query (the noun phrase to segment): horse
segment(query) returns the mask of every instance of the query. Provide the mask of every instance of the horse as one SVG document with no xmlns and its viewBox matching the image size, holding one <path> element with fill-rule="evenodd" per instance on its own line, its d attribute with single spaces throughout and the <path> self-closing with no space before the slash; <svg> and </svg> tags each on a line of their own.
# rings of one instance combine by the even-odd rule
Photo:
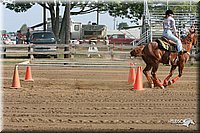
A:
<svg viewBox="0 0 200 133">
<path fill-rule="evenodd" d="M 157 86 L 163 89 L 169 85 L 173 84 L 174 83 L 182 76 L 185 63 L 189 60 L 190 56 L 190 52 L 192 48 L 193 45 L 197 45 L 197 35 L 196 30 L 195 32 L 191 32 L 183 39 L 181 41 L 183 45 L 183 48 L 188 52 L 182 53 L 179 57 L 177 51 L 175 51 L 167 50 L 162 47 L 161 46 L 158 41 L 153 41 L 146 45 L 137 46 L 137 47 L 133 49 L 130 53 L 131 57 L 134 57 L 141 56 L 143 60 L 146 64 L 146 66 L 143 70 L 143 74 L 145 75 L 147 80 L 149 83 L 151 88 L 153 88 L 156 86 Z M 156 71 L 157 73 L 158 68 L 160 63 L 171 65 L 171 67 L 169 75 L 165 78 L 163 83 L 161 83 L 161 80 L 157 78 Z M 179 73 L 176 77 L 171 80 L 169 79 L 173 76 L 174 72 L 177 67 L 178 67 L 178 71 Z M 151 77 L 149 73 L 151 69 L 151 74 L 152 76 Z M 178 60 L 177 58 L 178 56 Z"/>
</svg>

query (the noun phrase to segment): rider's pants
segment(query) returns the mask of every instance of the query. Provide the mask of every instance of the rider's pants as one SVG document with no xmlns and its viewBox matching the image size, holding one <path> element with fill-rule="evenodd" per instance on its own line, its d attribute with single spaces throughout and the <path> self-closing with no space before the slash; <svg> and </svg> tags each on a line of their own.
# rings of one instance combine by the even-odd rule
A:
<svg viewBox="0 0 200 133">
<path fill-rule="evenodd" d="M 178 52 L 182 51 L 182 45 L 181 40 L 176 37 L 172 32 L 171 30 L 167 29 L 166 28 L 163 32 L 163 36 L 173 41 L 177 44 L 177 48 Z"/>
</svg>

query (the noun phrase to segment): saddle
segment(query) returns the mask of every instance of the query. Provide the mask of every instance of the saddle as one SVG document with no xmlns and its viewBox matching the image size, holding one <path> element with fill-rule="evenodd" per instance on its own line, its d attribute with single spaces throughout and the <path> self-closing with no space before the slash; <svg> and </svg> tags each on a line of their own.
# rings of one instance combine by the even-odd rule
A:
<svg viewBox="0 0 200 133">
<path fill-rule="evenodd" d="M 171 63 L 176 64 L 178 59 L 178 56 L 173 56 L 172 58 L 171 53 L 176 53 L 178 52 L 176 43 L 171 40 L 170 40 L 165 37 L 161 37 L 161 38 L 156 40 L 156 41 L 158 44 L 159 49 L 162 49 L 166 51 L 170 51 L 169 52 L 165 52 L 162 57 L 162 63 L 165 64 L 170 65 Z"/>
<path fill-rule="evenodd" d="M 177 52 L 177 50 L 176 43 L 174 41 L 170 40 L 165 37 L 162 36 L 162 37 L 156 40 L 156 41 L 158 44 L 160 49 L 163 49 L 167 51 L 173 52 Z"/>
</svg>

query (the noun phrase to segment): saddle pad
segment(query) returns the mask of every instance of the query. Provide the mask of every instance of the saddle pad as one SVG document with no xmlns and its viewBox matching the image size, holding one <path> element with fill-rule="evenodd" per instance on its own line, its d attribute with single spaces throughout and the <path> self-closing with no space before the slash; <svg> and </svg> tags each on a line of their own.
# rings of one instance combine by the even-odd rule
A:
<svg viewBox="0 0 200 133">
<path fill-rule="evenodd" d="M 169 45 L 165 42 L 160 39 L 157 39 L 156 41 L 159 45 L 160 47 L 168 51 L 169 51 Z"/>
<path fill-rule="evenodd" d="M 177 52 L 177 50 L 176 46 L 174 46 L 168 45 L 170 44 L 160 39 L 157 39 L 156 41 L 158 44 L 160 49 L 162 49 L 172 52 Z"/>
</svg>

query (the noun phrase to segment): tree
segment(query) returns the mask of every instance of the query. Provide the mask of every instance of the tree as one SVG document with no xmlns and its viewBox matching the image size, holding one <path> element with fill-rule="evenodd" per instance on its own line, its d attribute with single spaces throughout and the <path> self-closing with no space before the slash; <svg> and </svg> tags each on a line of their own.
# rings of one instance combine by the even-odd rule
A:
<svg viewBox="0 0 200 133">
<path fill-rule="evenodd" d="M 128 18 L 130 19 L 137 18 L 141 19 L 143 12 L 144 7 L 143 6 L 143 2 L 129 1 L 125 2 L 112 2 L 108 4 L 108 11 L 111 16 L 118 17 L 116 16 L 123 18 Z"/>
<path fill-rule="evenodd" d="M 28 26 L 25 24 L 23 24 L 20 29 L 21 33 L 24 34 L 27 32 Z"/>
<path fill-rule="evenodd" d="M 22 3 L 18 2 L 12 3 L 4 3 L 5 7 L 16 12 L 25 12 L 30 9 L 30 8 L 36 4 L 38 4 L 42 7 L 44 7 L 50 12 L 51 18 L 52 30 L 54 33 L 57 39 L 61 39 L 61 43 L 65 42 L 64 38 L 69 35 L 65 35 L 70 33 L 69 32 L 69 26 L 70 19 L 69 15 L 67 16 L 68 9 L 70 8 L 70 15 L 77 15 L 86 14 L 97 11 L 100 12 L 104 11 L 108 11 L 111 16 L 115 17 L 119 17 L 132 19 L 134 17 L 141 18 L 143 10 L 143 3 L 131 2 L 104 2 L 99 0 L 98 2 L 90 1 L 83 1 L 77 2 L 79 1 L 74 1 L 68 2 L 70 1 L 63 2 L 62 0 L 62 3 L 57 0 L 53 2 L 45 2 L 45 3 L 38 0 L 30 3 Z M 61 7 L 64 7 L 64 11 L 61 21 L 61 27 L 60 24 L 60 18 L 61 14 L 60 13 Z M 64 32 L 67 30 L 68 32 Z M 77 10 L 72 10 L 75 9 Z"/>
<path fill-rule="evenodd" d="M 52 30 L 54 33 L 57 39 L 60 38 L 60 39 L 64 39 L 65 38 L 65 34 L 67 34 L 67 33 L 63 31 L 66 29 L 65 25 L 71 25 L 66 23 L 66 22 L 70 22 L 70 18 L 67 18 L 68 7 L 70 10 L 74 9 L 78 9 L 80 10 L 72 11 L 71 10 L 70 15 L 75 15 L 91 13 L 92 12 L 97 11 L 97 5 L 98 3 L 88 1 L 82 2 L 75 2 L 77 1 L 70 2 L 68 1 L 60 3 L 59 1 L 53 2 L 47 2 L 45 3 L 38 0 L 30 3 L 22 3 L 18 2 L 12 3 L 3 3 L 6 7 L 7 8 L 14 11 L 19 13 L 21 12 L 25 12 L 37 3 L 38 4 L 43 7 L 44 7 L 50 12 L 51 18 Z M 101 11 L 107 11 L 106 6 L 104 6 L 104 3 L 100 3 L 98 6 L 98 10 Z M 61 14 L 60 13 L 61 7 L 65 7 L 61 22 L 61 26 L 59 26 L 60 22 L 60 18 Z M 61 42 L 66 42 L 63 40 L 61 40 Z"/>
</svg>

